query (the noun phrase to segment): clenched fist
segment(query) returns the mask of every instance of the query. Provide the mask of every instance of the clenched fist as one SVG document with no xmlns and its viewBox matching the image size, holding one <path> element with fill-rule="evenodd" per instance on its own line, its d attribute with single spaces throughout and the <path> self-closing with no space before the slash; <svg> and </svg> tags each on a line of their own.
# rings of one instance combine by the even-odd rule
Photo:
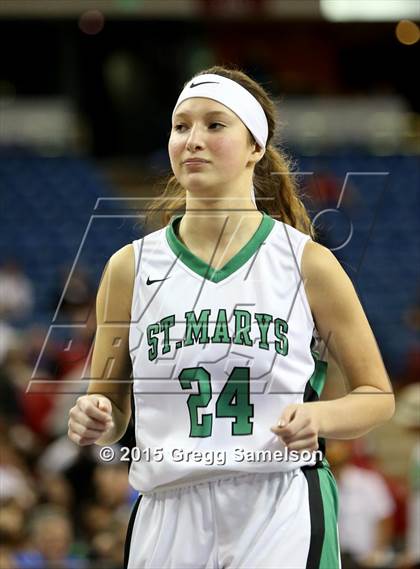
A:
<svg viewBox="0 0 420 569">
<path fill-rule="evenodd" d="M 279 420 L 278 424 L 270 429 L 274 433 L 281 438 L 283 442 L 288 449 L 297 451 L 306 450 L 313 451 L 319 449 L 318 440 L 319 432 L 320 428 L 318 415 L 316 413 L 316 408 L 309 402 L 301 404 L 289 404 L 283 411 L 283 413 Z"/>
<path fill-rule="evenodd" d="M 85 395 L 78 398 L 75 406 L 70 409 L 68 425 L 68 436 L 72 441 L 81 446 L 85 446 L 93 444 L 114 426 L 112 415 L 112 406 L 111 402 L 107 397 L 100 395 L 93 394 L 91 395 Z"/>
</svg>

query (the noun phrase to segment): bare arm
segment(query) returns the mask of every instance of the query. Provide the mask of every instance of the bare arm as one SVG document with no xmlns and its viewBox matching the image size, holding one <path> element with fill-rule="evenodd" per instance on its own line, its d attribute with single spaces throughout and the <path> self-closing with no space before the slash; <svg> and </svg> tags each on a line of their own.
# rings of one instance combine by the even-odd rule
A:
<svg viewBox="0 0 420 569">
<path fill-rule="evenodd" d="M 112 444 L 120 439 L 126 431 L 131 415 L 131 375 L 132 369 L 129 351 L 129 330 L 131 318 L 131 307 L 134 279 L 134 253 L 132 245 L 127 245 L 115 253 L 107 263 L 99 286 L 96 303 L 97 328 L 90 372 L 90 379 L 87 394 L 79 398 L 75 406 L 70 410 L 69 437 L 79 445 L 93 444 L 104 445 Z"/>
<path fill-rule="evenodd" d="M 328 362 L 326 380 L 319 400 L 326 401 L 343 397 L 350 391 L 347 381 L 335 359 L 333 358 L 331 353 L 328 353 Z"/>
<path fill-rule="evenodd" d="M 302 260 L 302 274 L 305 284 L 305 288 L 316 326 L 350 389 L 350 393 L 334 400 L 307 403 L 314 407 L 319 425 L 319 435 L 330 438 L 347 439 L 361 436 L 392 417 L 395 407 L 393 391 L 378 347 L 372 331 L 351 281 L 333 254 L 326 247 L 309 240 L 304 249 Z"/>
</svg>

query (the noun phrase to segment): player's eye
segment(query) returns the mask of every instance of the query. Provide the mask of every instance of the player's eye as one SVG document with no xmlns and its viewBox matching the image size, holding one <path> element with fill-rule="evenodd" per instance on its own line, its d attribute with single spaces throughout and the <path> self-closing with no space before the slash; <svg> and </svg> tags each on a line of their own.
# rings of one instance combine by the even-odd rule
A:
<svg viewBox="0 0 420 569">
<path fill-rule="evenodd" d="M 179 123 L 179 124 L 174 125 L 173 129 L 177 132 L 183 132 L 182 128 L 183 129 L 188 127 L 184 124 Z M 212 130 L 218 129 L 218 127 L 222 127 L 226 126 L 221 123 L 215 122 L 209 124 L 209 128 Z"/>
</svg>

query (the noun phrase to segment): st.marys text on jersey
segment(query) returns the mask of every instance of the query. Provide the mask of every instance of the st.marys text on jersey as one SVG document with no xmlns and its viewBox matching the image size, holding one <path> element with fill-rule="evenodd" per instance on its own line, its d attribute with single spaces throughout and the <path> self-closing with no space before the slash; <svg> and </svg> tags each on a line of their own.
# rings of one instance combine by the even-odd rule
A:
<svg viewBox="0 0 420 569">
<path fill-rule="evenodd" d="M 211 309 L 202 309 L 198 315 L 193 311 L 184 312 L 182 319 L 185 323 L 185 332 L 182 339 L 173 338 L 171 333 L 180 322 L 175 314 L 168 315 L 158 321 L 147 326 L 147 340 L 150 347 L 148 354 L 149 361 L 153 361 L 160 355 L 166 354 L 173 350 L 185 349 L 196 344 L 204 345 L 209 344 L 233 344 L 251 347 L 255 345 L 262 350 L 269 350 L 271 345 L 279 355 L 286 356 L 288 352 L 288 323 L 283 319 L 266 313 L 252 312 L 242 309 L 233 309 L 230 319 L 225 308 L 220 308 L 215 315 Z M 252 337 L 252 320 L 258 324 L 258 337 Z M 233 335 L 229 333 L 229 319 L 233 321 L 234 330 Z M 269 338 L 270 330 L 276 339 L 270 343 Z"/>
</svg>

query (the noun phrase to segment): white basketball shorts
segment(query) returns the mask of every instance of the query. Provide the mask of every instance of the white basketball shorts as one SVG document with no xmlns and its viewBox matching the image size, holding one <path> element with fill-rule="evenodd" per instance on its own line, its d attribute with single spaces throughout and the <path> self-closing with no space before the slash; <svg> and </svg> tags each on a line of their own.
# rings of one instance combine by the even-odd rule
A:
<svg viewBox="0 0 420 569">
<path fill-rule="evenodd" d="M 140 495 L 133 508 L 128 527 L 125 551 L 125 569 L 341 569 L 337 523 L 338 506 L 336 482 L 329 468 L 303 467 L 287 473 L 248 474 Z"/>
</svg>

